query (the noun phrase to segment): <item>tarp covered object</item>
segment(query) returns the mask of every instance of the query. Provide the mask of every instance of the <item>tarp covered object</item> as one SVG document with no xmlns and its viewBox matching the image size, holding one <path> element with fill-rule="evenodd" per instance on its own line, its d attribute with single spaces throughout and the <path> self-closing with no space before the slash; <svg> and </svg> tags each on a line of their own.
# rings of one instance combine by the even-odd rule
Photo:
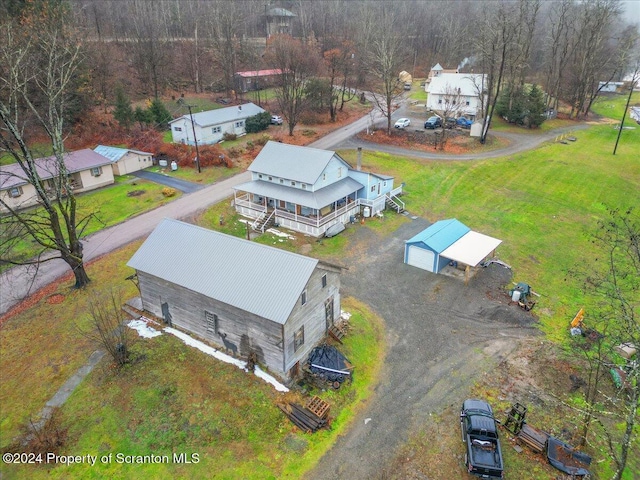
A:
<svg viewBox="0 0 640 480">
<path fill-rule="evenodd" d="M 549 436 L 547 446 L 547 455 L 549 463 L 556 468 L 566 473 L 578 476 L 584 476 L 590 473 L 585 467 L 589 466 L 591 462 L 591 457 L 577 451 L 572 447 L 568 445 L 556 438 Z"/>
<path fill-rule="evenodd" d="M 308 359 L 308 364 L 311 372 L 320 376 L 326 377 L 328 381 L 334 382 L 336 381 L 342 383 L 351 373 L 352 367 L 349 361 L 333 346 L 325 345 L 316 347 L 310 352 Z"/>
</svg>

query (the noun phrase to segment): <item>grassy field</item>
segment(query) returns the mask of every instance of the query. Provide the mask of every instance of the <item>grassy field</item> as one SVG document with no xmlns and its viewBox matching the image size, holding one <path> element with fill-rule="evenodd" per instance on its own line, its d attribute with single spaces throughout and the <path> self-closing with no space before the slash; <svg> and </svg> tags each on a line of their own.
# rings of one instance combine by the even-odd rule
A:
<svg viewBox="0 0 640 480">
<path fill-rule="evenodd" d="M 576 132 L 577 141 L 566 144 L 548 143 L 537 150 L 502 159 L 467 162 L 443 161 L 414 161 L 383 154 L 365 153 L 363 160 L 363 168 L 396 176 L 396 183 L 405 182 L 405 202 L 409 211 L 433 221 L 455 217 L 472 228 L 504 240 L 498 251 L 499 257 L 514 267 L 515 281 L 527 281 L 541 295 L 538 313 L 541 317 L 542 328 L 554 338 L 566 338 L 566 326 L 577 310 L 590 301 L 581 294 L 580 278 L 574 278 L 572 271 L 587 271 L 597 255 L 589 239 L 598 219 L 603 218 L 608 207 L 626 207 L 637 204 L 640 185 L 640 164 L 637 153 L 640 149 L 640 131 L 625 132 L 616 156 L 611 155 L 617 132 L 609 126 L 597 126 L 585 131 Z M 339 152 L 346 159 L 355 163 L 355 151 Z"/>
<path fill-rule="evenodd" d="M 599 96 L 592 106 L 591 110 L 595 113 L 604 117 L 610 118 L 619 122 L 622 118 L 628 97 L 628 93 L 626 94 L 608 94 Z M 633 92 L 629 106 L 640 106 L 640 92 Z M 629 117 L 629 113 L 627 110 L 625 121 L 625 126 L 631 126 L 635 125 L 640 129 L 636 122 Z"/>
</svg>

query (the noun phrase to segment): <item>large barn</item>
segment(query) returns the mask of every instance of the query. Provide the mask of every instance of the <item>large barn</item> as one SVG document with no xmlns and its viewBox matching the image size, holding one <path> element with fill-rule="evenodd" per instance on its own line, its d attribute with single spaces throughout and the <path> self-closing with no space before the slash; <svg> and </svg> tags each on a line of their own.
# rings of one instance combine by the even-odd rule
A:
<svg viewBox="0 0 640 480">
<path fill-rule="evenodd" d="M 143 309 L 169 324 L 189 332 L 235 355 L 245 357 L 254 352 L 261 364 L 286 381 L 296 377 L 300 365 L 314 346 L 324 339 L 329 328 L 340 315 L 340 267 L 332 266 L 311 258 L 213 231 L 172 219 L 164 219 L 150 235 L 127 264 L 136 270 Z"/>
</svg>

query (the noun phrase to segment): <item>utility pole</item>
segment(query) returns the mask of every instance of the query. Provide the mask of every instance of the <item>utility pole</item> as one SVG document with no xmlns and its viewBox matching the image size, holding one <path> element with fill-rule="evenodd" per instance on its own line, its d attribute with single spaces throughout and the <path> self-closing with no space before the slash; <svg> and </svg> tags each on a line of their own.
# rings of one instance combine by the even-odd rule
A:
<svg viewBox="0 0 640 480">
<path fill-rule="evenodd" d="M 613 155 L 615 155 L 617 150 L 618 145 L 626 116 L 627 111 L 629 108 L 631 97 L 633 93 L 634 87 L 636 83 L 640 77 L 640 65 L 636 65 L 635 71 L 632 76 L 629 94 L 627 100 L 620 127 L 618 131 L 617 137 L 613 152 Z"/>
<path fill-rule="evenodd" d="M 192 112 L 192 106 L 190 105 L 186 105 L 189 110 L 190 117 L 191 121 L 192 131 L 193 131 L 195 147 L 196 151 L 196 162 L 198 173 L 202 173 L 201 172 L 199 157 L 199 153 L 196 134 Z"/>
</svg>

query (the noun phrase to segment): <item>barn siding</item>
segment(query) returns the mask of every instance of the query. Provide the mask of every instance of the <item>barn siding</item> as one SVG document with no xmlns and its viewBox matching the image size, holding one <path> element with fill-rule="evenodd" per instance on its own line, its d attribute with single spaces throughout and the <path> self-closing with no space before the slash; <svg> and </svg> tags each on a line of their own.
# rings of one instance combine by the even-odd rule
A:
<svg viewBox="0 0 640 480">
<path fill-rule="evenodd" d="M 305 360 L 309 352 L 326 336 L 325 301 L 333 295 L 334 301 L 334 309 L 332 323 L 340 316 L 340 278 L 338 270 L 323 268 L 320 264 L 312 274 L 306 286 L 307 303 L 303 306 L 299 299 L 284 327 L 285 349 L 285 371 L 291 369 L 297 362 Z M 296 352 L 294 348 L 294 340 L 295 334 L 304 324 L 304 343 Z M 325 273 L 327 277 L 327 286 L 322 289 L 322 277 Z"/>
<path fill-rule="evenodd" d="M 207 331 L 205 310 L 218 316 L 218 331 L 227 334 L 226 341 L 235 346 L 238 355 L 246 356 L 252 348 L 258 355 L 259 362 L 283 377 L 282 326 L 277 323 L 253 314 L 151 275 L 138 271 L 139 284 L 144 310 L 163 319 L 162 304 L 167 302 L 173 325 L 184 330 L 188 331 L 217 346 L 224 351 L 225 347 L 223 340 L 220 336 Z"/>
</svg>

